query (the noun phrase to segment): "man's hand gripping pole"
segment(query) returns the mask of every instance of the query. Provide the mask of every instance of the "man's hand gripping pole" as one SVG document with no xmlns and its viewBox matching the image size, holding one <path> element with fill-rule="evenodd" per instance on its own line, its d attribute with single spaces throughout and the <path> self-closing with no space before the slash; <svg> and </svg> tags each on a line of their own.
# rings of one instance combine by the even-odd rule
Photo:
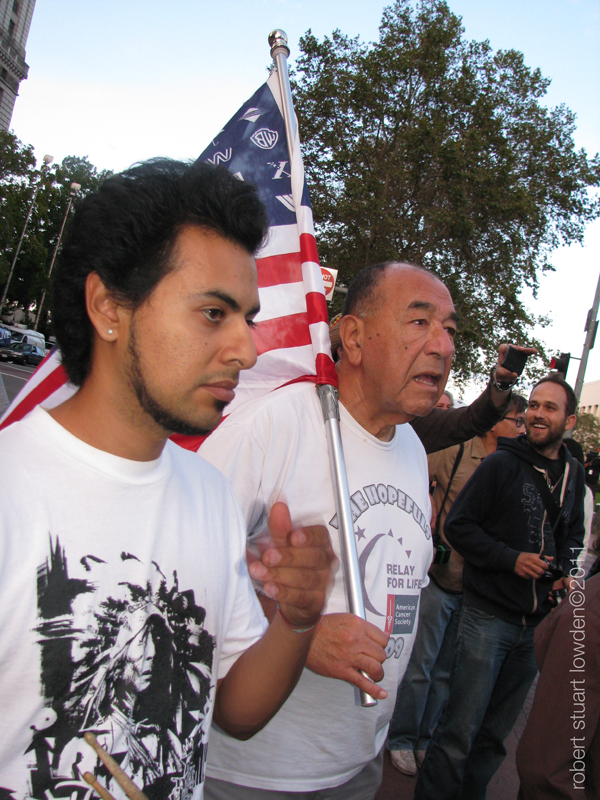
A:
<svg viewBox="0 0 600 800">
<path fill-rule="evenodd" d="M 340 538 L 341 552 L 341 560 L 344 572 L 349 611 L 364 620 L 366 619 L 355 539 L 346 470 L 342 445 L 339 421 L 338 393 L 335 387 L 326 384 L 316 386 L 321 403 L 326 429 L 329 457 Z M 377 705 L 377 701 L 363 690 L 360 690 L 361 707 L 369 707 Z M 367 679 L 371 680 L 369 676 L 363 672 Z"/>
</svg>

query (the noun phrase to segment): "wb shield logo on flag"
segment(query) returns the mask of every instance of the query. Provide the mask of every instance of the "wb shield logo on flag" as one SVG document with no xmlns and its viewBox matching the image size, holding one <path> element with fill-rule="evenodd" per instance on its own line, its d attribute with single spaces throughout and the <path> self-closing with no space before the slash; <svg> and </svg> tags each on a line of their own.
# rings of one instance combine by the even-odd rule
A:
<svg viewBox="0 0 600 800">
<path fill-rule="evenodd" d="M 277 144 L 278 138 L 278 132 L 265 128 L 261 128 L 253 134 L 250 138 L 253 143 L 261 149 L 270 150 Z"/>
</svg>

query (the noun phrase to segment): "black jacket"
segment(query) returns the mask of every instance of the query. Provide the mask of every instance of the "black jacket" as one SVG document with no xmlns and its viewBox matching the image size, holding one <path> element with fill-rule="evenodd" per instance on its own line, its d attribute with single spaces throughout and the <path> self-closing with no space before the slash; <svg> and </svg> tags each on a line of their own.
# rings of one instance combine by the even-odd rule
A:
<svg viewBox="0 0 600 800">
<path fill-rule="evenodd" d="M 425 417 L 417 417 L 409 423 L 414 429 L 428 454 L 433 453 L 464 442 L 477 435 L 481 435 L 490 430 L 507 412 L 511 395 L 508 392 L 505 404 L 498 408 L 492 403 L 490 383 L 485 390 L 471 405 L 458 408 L 443 409 L 433 408 Z"/>
<path fill-rule="evenodd" d="M 532 552 L 554 558 L 552 562 L 568 574 L 581 550 L 584 534 L 584 471 L 563 445 L 561 455 L 565 468 L 563 480 L 561 515 L 554 531 L 545 511 L 544 505 L 525 462 L 543 469 L 546 461 L 527 443 L 526 435 L 513 439 L 499 437 L 497 451 L 486 458 L 475 472 L 455 501 L 445 523 L 444 532 L 449 542 L 465 559 L 463 581 L 465 602 L 509 622 L 520 624 L 535 625 L 552 609 L 548 596 L 554 579 L 542 577 L 536 580 L 520 578 L 513 570 L 520 552 Z"/>
</svg>

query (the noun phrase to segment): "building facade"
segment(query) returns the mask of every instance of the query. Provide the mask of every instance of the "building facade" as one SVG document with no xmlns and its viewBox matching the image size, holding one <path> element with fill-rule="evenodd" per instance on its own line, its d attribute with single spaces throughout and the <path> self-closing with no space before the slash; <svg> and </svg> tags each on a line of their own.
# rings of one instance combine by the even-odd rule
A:
<svg viewBox="0 0 600 800">
<path fill-rule="evenodd" d="M 36 0 L 0 0 L 0 128 L 8 130 L 10 124 L 15 102 L 18 92 L 20 82 L 28 77 L 28 66 L 25 61 L 25 48 Z"/>
<path fill-rule="evenodd" d="M 589 413 L 600 418 L 600 380 L 587 383 L 583 385 L 578 409 L 580 413 Z"/>
</svg>

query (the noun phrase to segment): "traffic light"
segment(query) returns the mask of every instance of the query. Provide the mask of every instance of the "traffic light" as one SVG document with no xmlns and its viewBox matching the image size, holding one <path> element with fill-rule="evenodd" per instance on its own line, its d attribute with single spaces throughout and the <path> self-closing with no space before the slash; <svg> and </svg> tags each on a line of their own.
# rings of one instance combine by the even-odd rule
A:
<svg viewBox="0 0 600 800">
<path fill-rule="evenodd" d="M 552 357 L 550 364 L 550 369 L 555 371 L 559 373 L 564 377 L 566 377 L 567 372 L 571 355 L 570 353 L 562 353 L 557 356 Z"/>
</svg>

